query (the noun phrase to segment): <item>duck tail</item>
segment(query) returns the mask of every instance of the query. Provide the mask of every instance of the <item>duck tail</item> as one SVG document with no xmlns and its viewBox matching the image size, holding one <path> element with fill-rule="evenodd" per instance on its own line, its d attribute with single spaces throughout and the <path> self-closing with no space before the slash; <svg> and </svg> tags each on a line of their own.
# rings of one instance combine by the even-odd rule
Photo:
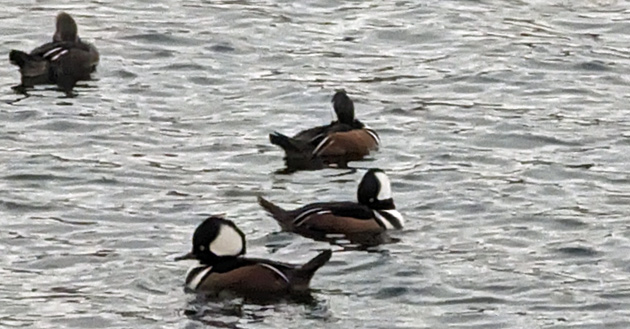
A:
<svg viewBox="0 0 630 329">
<path fill-rule="evenodd" d="M 319 254 L 313 258 L 301 267 L 302 271 L 311 273 L 311 276 L 321 267 L 327 263 L 330 259 L 332 254 L 332 252 L 329 248 L 328 250 L 323 251 Z"/>
<path fill-rule="evenodd" d="M 299 152 L 300 148 L 294 143 L 293 139 L 283 134 L 277 132 L 273 132 L 273 133 L 269 135 L 270 142 L 275 145 L 279 146 L 287 152 Z"/>
<path fill-rule="evenodd" d="M 31 55 L 19 50 L 12 50 L 9 55 L 10 62 L 20 68 L 20 72 L 23 78 L 23 83 L 25 78 L 30 79 L 36 79 L 41 78 L 46 80 L 48 77 L 48 71 L 49 67 L 47 61 L 38 56 Z"/>
<path fill-rule="evenodd" d="M 324 265 L 330 260 L 332 253 L 331 249 L 323 251 L 320 253 L 305 264 L 300 267 L 293 278 L 294 282 L 293 289 L 295 291 L 301 292 L 308 291 L 310 282 L 316 271 Z"/>
<path fill-rule="evenodd" d="M 279 224 L 282 230 L 289 231 L 291 228 L 292 222 L 292 218 L 287 211 L 267 200 L 260 196 L 259 195 L 258 200 L 259 205 L 276 220 Z"/>
<path fill-rule="evenodd" d="M 28 61 L 32 60 L 32 56 L 22 51 L 16 50 L 12 50 L 9 55 L 10 62 L 15 65 L 21 67 L 25 66 Z"/>
</svg>

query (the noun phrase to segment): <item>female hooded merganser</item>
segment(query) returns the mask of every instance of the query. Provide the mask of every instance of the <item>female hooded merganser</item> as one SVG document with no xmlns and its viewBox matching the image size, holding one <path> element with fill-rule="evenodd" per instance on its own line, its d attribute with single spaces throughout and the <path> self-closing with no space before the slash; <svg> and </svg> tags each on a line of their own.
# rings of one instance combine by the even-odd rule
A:
<svg viewBox="0 0 630 329">
<path fill-rule="evenodd" d="M 378 149 L 380 140 L 376 132 L 368 128 L 355 117 L 353 101 L 346 95 L 345 91 L 338 91 L 332 99 L 333 106 L 338 120 L 332 122 L 328 125 L 320 126 L 302 131 L 291 137 L 275 132 L 269 135 L 271 143 L 280 146 L 285 152 L 287 165 L 299 169 L 318 169 L 328 164 L 339 164 L 344 166 L 350 161 L 360 160 L 372 151 Z"/>
<path fill-rule="evenodd" d="M 320 240 L 329 240 L 327 236 L 339 234 L 350 236 L 358 234 L 378 234 L 390 229 L 402 229 L 404 222 L 402 215 L 396 210 L 392 196 L 390 182 L 386 174 L 381 169 L 369 169 L 363 177 L 358 187 L 358 203 L 352 202 L 331 202 L 313 203 L 291 211 L 287 211 L 260 197 L 258 199 L 259 204 L 277 221 L 283 230 L 294 232 L 307 237 Z"/>
<path fill-rule="evenodd" d="M 332 254 L 330 250 L 324 251 L 303 265 L 299 266 L 269 260 L 240 257 L 246 253 L 245 234 L 231 221 L 212 215 L 199 225 L 195 231 L 192 239 L 193 247 L 191 252 L 174 260 L 195 259 L 199 261 L 200 265 L 191 269 L 187 274 L 186 283 L 186 289 L 218 295 L 225 291 L 249 297 L 267 299 L 290 294 L 303 294 L 308 292 L 310 281 L 315 272 L 329 260 Z"/>
<path fill-rule="evenodd" d="M 57 15 L 56 22 L 56 31 L 53 36 L 53 41 L 36 48 L 28 54 L 18 50 L 12 50 L 9 56 L 11 63 L 20 67 L 21 78 L 22 84 L 17 87 L 23 89 L 40 84 L 56 84 L 65 92 L 69 94 L 78 80 L 91 80 L 90 74 L 95 71 L 99 58 L 99 53 L 92 44 L 82 42 L 78 36 L 77 25 L 73 18 L 67 13 L 62 12 Z"/>
</svg>

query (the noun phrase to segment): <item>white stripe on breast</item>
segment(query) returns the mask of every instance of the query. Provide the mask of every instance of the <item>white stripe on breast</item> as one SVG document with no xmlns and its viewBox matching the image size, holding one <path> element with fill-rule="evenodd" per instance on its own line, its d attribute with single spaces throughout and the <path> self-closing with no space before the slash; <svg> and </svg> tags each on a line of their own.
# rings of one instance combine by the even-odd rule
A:
<svg viewBox="0 0 630 329">
<path fill-rule="evenodd" d="M 401 227 L 404 226 L 404 219 L 402 215 L 398 210 L 394 209 L 389 209 L 391 210 L 379 210 L 386 213 L 397 219 Z"/>
<path fill-rule="evenodd" d="M 377 149 L 380 144 L 380 139 L 374 130 L 367 128 L 366 129 L 366 130 L 371 137 L 376 141 L 377 147 Z"/>
<path fill-rule="evenodd" d="M 375 217 L 378 222 L 387 229 L 393 229 L 394 227 L 390 222 L 377 211 L 373 211 Z"/>
<path fill-rule="evenodd" d="M 404 220 L 401 214 L 395 209 L 392 209 L 388 210 L 373 210 L 376 220 L 384 225 L 386 229 L 396 229 L 396 226 L 393 225 L 391 221 L 381 214 L 380 212 L 384 212 L 393 217 L 398 221 L 399 226 L 402 227 L 404 226 Z"/>
<path fill-rule="evenodd" d="M 286 275 L 283 272 L 271 265 L 263 263 L 260 263 L 260 265 L 271 270 L 277 274 L 289 285 L 290 285 L 290 282 Z"/>
<path fill-rule="evenodd" d="M 208 273 L 212 270 L 212 266 L 207 266 L 206 268 L 195 275 L 192 280 L 191 280 L 187 283 L 187 287 L 192 290 L 196 290 Z M 194 267 L 189 270 L 189 273 L 195 269 L 199 268 L 201 266 L 196 266 L 198 267 Z"/>
</svg>

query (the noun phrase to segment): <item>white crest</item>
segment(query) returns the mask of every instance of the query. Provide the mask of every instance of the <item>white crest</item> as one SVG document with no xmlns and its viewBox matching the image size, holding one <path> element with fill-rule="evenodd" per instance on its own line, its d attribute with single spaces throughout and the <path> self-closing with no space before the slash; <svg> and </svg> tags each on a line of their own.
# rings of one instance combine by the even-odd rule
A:
<svg viewBox="0 0 630 329">
<path fill-rule="evenodd" d="M 227 225 L 220 225 L 219 231 L 216 238 L 211 242 L 209 246 L 209 250 L 213 253 L 218 256 L 235 256 L 239 254 L 243 249 L 243 243 L 241 235 L 232 227 Z"/>
<path fill-rule="evenodd" d="M 189 289 L 194 290 L 196 290 L 203 280 L 208 273 L 208 272 L 212 270 L 212 266 L 196 266 L 191 268 L 190 268 L 186 276 L 188 278 L 191 273 L 197 269 L 202 267 L 206 267 L 205 268 L 197 273 L 193 278 L 188 281 L 186 285 Z"/>
<path fill-rule="evenodd" d="M 374 174 L 376 177 L 380 184 L 380 190 L 377 196 L 377 200 L 381 201 L 384 200 L 390 199 L 392 198 L 390 181 L 386 174 L 382 172 L 375 172 Z"/>
</svg>

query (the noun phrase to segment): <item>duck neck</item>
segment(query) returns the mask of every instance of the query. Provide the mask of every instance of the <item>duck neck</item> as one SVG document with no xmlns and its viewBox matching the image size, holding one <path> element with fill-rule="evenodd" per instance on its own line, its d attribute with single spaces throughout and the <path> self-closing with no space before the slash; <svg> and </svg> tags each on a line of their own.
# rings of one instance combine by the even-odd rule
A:
<svg viewBox="0 0 630 329">
<path fill-rule="evenodd" d="M 204 266 L 214 266 L 218 264 L 227 263 L 233 261 L 234 261 L 239 257 L 235 256 L 217 256 L 213 255 L 211 256 L 198 258 L 200 264 Z"/>
<path fill-rule="evenodd" d="M 391 199 L 381 200 L 377 200 L 373 202 L 368 205 L 371 209 L 378 210 L 390 210 L 395 209 L 395 205 L 392 197 Z"/>
<path fill-rule="evenodd" d="M 365 125 L 357 119 L 353 119 L 355 120 L 351 124 L 354 129 L 361 129 L 365 127 Z"/>
</svg>

